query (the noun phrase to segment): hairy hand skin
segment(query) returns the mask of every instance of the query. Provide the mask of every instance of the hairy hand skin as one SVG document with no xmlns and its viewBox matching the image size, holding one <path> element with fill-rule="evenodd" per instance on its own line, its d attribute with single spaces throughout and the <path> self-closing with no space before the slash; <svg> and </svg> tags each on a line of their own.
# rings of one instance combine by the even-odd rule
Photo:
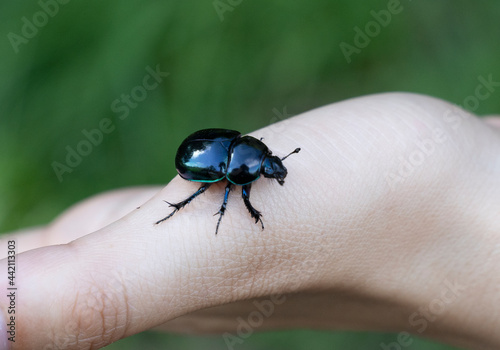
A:
<svg viewBox="0 0 500 350">
<path fill-rule="evenodd" d="M 279 300 L 259 330 L 298 327 L 403 331 L 459 345 L 487 349 L 500 347 L 498 307 L 500 278 L 496 271 L 500 263 L 500 134 L 496 128 L 497 118 L 486 123 L 444 101 L 420 95 L 392 93 L 354 99 L 320 108 L 252 133 L 254 137 L 263 137 L 276 155 L 284 155 L 299 146 L 303 150 L 285 161 L 289 174 L 283 187 L 268 179 L 261 179 L 252 186 L 252 204 L 263 213 L 266 230 L 254 224 L 243 204 L 239 188 L 233 190 L 217 236 L 213 236 L 216 220 L 213 216 L 222 201 L 224 183 L 218 183 L 162 225 L 152 225 L 170 210 L 163 200 L 178 201 L 194 191 L 198 185 L 176 177 L 164 188 L 135 188 L 107 193 L 80 203 L 56 219 L 51 225 L 1 239 L 3 243 L 15 236 L 19 253 L 17 283 L 23 290 L 19 299 L 16 349 L 40 348 L 54 344 L 70 349 L 96 349 L 124 337 L 152 328 L 191 333 L 235 332 L 238 317 L 245 317 L 256 309 L 255 301 Z M 0 305 L 5 314 L 9 301 L 2 295 Z"/>
</svg>

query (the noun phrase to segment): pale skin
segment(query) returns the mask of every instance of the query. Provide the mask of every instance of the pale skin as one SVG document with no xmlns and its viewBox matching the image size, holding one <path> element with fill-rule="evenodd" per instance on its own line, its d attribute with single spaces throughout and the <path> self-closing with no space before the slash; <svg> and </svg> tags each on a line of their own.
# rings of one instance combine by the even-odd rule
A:
<svg viewBox="0 0 500 350">
<path fill-rule="evenodd" d="M 233 188 L 217 237 L 214 233 L 225 184 L 216 184 L 165 223 L 153 225 L 171 211 L 164 201 L 180 201 L 200 187 L 177 176 L 165 187 L 147 187 L 119 190 L 95 196 L 69 209 L 47 226 L 20 231 L 2 237 L 0 254 L 7 255 L 7 241 L 15 238 L 18 251 L 16 283 L 19 287 L 15 349 L 42 349 L 64 345 L 65 349 L 97 349 L 119 339 L 153 328 L 194 334 L 236 332 L 237 317 L 245 318 L 257 308 L 251 299 L 274 302 L 273 311 L 256 330 L 292 328 L 343 329 L 406 332 L 463 347 L 486 349 L 500 348 L 500 273 L 500 120 L 494 117 L 479 119 L 446 102 L 417 94 L 382 94 L 350 100 L 320 108 L 250 134 L 262 138 L 275 154 L 283 156 L 299 146 L 303 150 L 284 161 L 289 173 L 284 186 L 264 177 L 252 185 L 251 202 L 263 214 L 264 232 L 250 217 L 243 204 L 240 187 Z M 8 300 L 3 292 L 0 298 L 1 311 L 7 317 Z M 0 290 L 7 290 L 7 278 L 0 280 Z M 7 271 L 5 258 L 0 270 Z"/>
</svg>

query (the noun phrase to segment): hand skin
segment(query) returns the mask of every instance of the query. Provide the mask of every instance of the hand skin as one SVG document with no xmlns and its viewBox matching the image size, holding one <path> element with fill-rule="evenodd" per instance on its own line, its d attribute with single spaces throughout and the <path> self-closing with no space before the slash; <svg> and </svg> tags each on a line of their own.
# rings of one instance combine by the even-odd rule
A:
<svg viewBox="0 0 500 350">
<path fill-rule="evenodd" d="M 152 224 L 171 211 L 163 200 L 178 201 L 195 191 L 199 185 L 176 177 L 163 189 L 148 187 L 120 190 L 99 195 L 74 206 L 49 225 L 2 237 L 1 254 L 7 254 L 7 240 L 16 239 L 17 259 L 16 341 L 12 349 L 97 349 L 119 339 L 152 328 L 185 333 L 230 333 L 242 341 L 240 321 L 253 313 L 256 330 L 292 328 L 343 329 L 403 332 L 394 338 L 404 348 L 414 335 L 436 339 L 450 344 L 477 349 L 500 348 L 500 273 L 500 136 L 498 119 L 492 117 L 487 123 L 446 102 L 421 95 L 392 93 L 358 98 L 320 108 L 252 133 L 256 137 L 263 137 L 275 155 L 284 155 L 299 146 L 303 150 L 284 161 L 289 173 L 283 188 L 271 179 L 261 179 L 252 186 L 251 203 L 263 213 L 264 231 L 252 221 L 241 199 L 241 189 L 237 186 L 230 194 L 228 207 L 217 236 L 213 235 L 217 219 L 214 215 L 223 200 L 224 183 L 217 184 L 161 225 Z M 5 318 L 9 300 L 2 292 L 0 306 Z M 258 311 L 254 299 L 273 312 Z M 7 288 L 7 278 L 1 278 L 0 291 Z M 5 258 L 0 270 L 7 271 Z"/>
</svg>

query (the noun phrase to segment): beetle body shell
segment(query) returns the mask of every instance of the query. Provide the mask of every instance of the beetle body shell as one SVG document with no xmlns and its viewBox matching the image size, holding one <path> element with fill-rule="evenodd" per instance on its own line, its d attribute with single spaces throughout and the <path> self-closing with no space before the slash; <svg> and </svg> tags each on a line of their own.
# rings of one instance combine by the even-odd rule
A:
<svg viewBox="0 0 500 350">
<path fill-rule="evenodd" d="M 238 131 L 223 129 L 205 129 L 193 133 L 184 140 L 177 151 L 175 164 L 180 177 L 190 181 L 210 183 L 221 181 L 226 177 L 233 184 L 242 186 L 255 181 L 260 177 L 263 160 L 271 154 L 267 146 L 262 142 L 250 136 L 242 136 Z"/>
</svg>

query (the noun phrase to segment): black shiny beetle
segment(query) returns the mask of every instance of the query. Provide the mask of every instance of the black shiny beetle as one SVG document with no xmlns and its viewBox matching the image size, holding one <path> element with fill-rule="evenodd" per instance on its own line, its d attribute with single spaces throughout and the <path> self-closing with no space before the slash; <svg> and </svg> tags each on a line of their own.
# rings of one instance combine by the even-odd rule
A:
<svg viewBox="0 0 500 350">
<path fill-rule="evenodd" d="M 158 224 L 168 219 L 199 195 L 206 191 L 209 186 L 213 183 L 221 181 L 227 178 L 228 183 L 225 189 L 224 199 L 221 207 L 215 215 L 220 214 L 216 228 L 216 235 L 225 210 L 232 184 L 242 186 L 242 195 L 244 203 L 255 223 L 260 222 L 264 230 L 264 226 L 261 219 L 261 213 L 252 206 L 249 199 L 250 197 L 251 183 L 259 179 L 261 174 L 268 178 L 275 178 L 280 185 L 284 185 L 284 180 L 287 175 L 287 170 L 282 161 L 292 154 L 300 152 L 300 148 L 296 148 L 293 152 L 282 158 L 273 155 L 266 145 L 256 138 L 249 136 L 242 136 L 238 131 L 223 129 L 205 129 L 196 132 L 187 137 L 178 148 L 175 160 L 176 169 L 181 177 L 186 180 L 202 183 L 201 187 L 193 194 L 183 201 L 174 204 L 164 201 L 175 209 L 166 217 L 156 222 Z"/>
</svg>

